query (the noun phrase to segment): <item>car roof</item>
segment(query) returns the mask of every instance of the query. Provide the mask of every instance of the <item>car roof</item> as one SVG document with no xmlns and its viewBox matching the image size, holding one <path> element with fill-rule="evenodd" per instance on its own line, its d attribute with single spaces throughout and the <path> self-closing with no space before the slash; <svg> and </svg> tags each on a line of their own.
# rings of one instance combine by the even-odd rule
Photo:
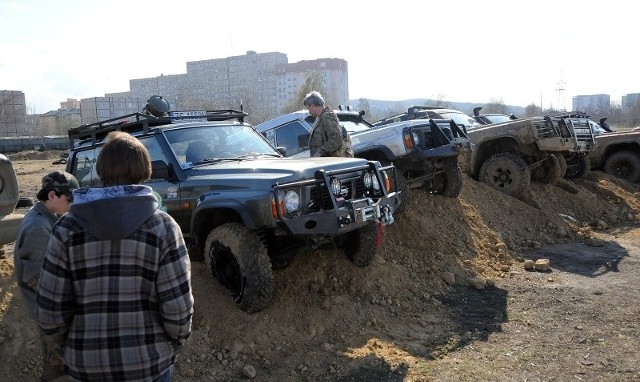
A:
<svg viewBox="0 0 640 382">
<path fill-rule="evenodd" d="M 268 130 L 295 120 L 304 120 L 309 117 L 311 117 L 307 110 L 298 110 L 300 111 L 293 112 L 279 116 L 256 125 L 255 130 L 261 133 Z M 338 117 L 347 115 L 352 116 L 359 117 L 359 112 L 352 110 L 339 110 L 333 109 L 334 112 Z"/>
</svg>

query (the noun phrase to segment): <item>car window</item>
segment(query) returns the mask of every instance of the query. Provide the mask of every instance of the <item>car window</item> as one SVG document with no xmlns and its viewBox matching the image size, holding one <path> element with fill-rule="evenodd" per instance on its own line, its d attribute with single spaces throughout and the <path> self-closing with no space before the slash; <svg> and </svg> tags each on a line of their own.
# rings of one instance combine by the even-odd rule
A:
<svg viewBox="0 0 640 382">
<path fill-rule="evenodd" d="M 72 165 L 73 169 L 72 172 L 78 180 L 80 187 L 100 186 L 101 184 L 99 177 L 96 170 L 96 164 L 98 155 L 101 150 L 102 146 L 96 146 L 90 149 L 77 152 L 73 160 L 74 161 Z M 154 136 L 138 138 L 145 146 L 149 152 L 151 161 L 160 160 L 166 163 L 169 163 L 167 159 L 156 139 Z"/>
<path fill-rule="evenodd" d="M 100 147 L 95 147 L 90 149 L 79 151 L 77 151 L 73 159 L 71 174 L 73 173 L 81 187 L 97 186 L 100 185 L 99 178 L 95 169 L 97 157 Z"/>
<path fill-rule="evenodd" d="M 271 140 L 275 147 L 285 147 L 287 156 L 294 155 L 308 148 L 308 135 L 309 133 L 305 127 L 298 121 L 294 121 L 285 125 L 275 128 L 275 142 Z"/>
</svg>

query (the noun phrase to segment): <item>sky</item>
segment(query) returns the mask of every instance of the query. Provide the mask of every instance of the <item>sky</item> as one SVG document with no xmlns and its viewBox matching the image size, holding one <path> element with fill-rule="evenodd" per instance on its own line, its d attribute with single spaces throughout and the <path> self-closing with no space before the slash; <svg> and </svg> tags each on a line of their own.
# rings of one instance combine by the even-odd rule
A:
<svg viewBox="0 0 640 382">
<path fill-rule="evenodd" d="M 320 58 L 339 58 L 348 61 L 349 99 L 396 100 L 427 98 L 453 102 L 483 103 L 500 101 L 508 105 L 525 106 L 532 104 L 570 110 L 572 97 L 577 95 L 610 94 L 612 102 L 619 103 L 622 95 L 640 92 L 637 57 L 637 14 L 634 3 L 628 0 L 591 1 L 541 0 L 527 2 L 500 0 L 399 0 L 374 2 L 339 0 L 308 2 L 284 0 L 280 1 L 110 0 L 0 0 L 0 90 L 18 90 L 25 93 L 28 113 L 42 113 L 56 109 L 68 98 L 80 99 L 129 90 L 129 79 L 186 73 L 186 62 L 245 55 L 247 51 L 286 53 L 289 63 Z"/>
</svg>

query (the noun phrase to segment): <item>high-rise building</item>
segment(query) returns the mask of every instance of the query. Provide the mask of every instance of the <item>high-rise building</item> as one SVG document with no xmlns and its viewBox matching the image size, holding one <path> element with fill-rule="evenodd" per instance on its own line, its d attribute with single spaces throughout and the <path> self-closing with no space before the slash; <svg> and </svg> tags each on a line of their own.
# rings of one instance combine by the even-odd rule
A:
<svg viewBox="0 0 640 382">
<path fill-rule="evenodd" d="M 88 99 L 90 112 L 82 111 L 82 123 L 89 123 L 119 116 L 111 114 L 107 110 L 119 108 L 104 106 L 103 101 L 125 98 L 129 104 L 133 98 L 143 105 L 151 95 L 160 95 L 168 101 L 172 110 L 210 109 L 239 109 L 242 104 L 245 111 L 250 111 L 250 118 L 261 120 L 277 116 L 285 106 L 295 97 L 298 90 L 309 75 L 314 74 L 321 78 L 325 97 L 331 106 L 347 103 L 349 99 L 347 62 L 343 59 L 331 58 L 303 61 L 289 64 L 286 54 L 278 52 L 260 53 L 249 51 L 244 55 L 217 59 L 187 62 L 187 74 L 163 75 L 156 77 L 130 80 L 130 90 L 126 92 L 105 94 L 104 98 L 100 97 Z M 85 99 L 81 108 L 85 109 Z"/>
<path fill-rule="evenodd" d="M 572 110 L 577 111 L 589 113 L 594 113 L 603 111 L 607 111 L 611 108 L 610 97 L 608 94 L 598 94 L 594 95 L 577 95 L 572 98 Z"/>
<path fill-rule="evenodd" d="M 635 107 L 640 106 L 640 93 L 630 93 L 623 96 L 622 95 L 621 107 L 624 109 L 630 109 Z"/>
<path fill-rule="evenodd" d="M 7 137 L 15 137 L 28 135 L 26 120 L 26 107 L 25 96 L 22 91 L 6 90 L 0 90 L 0 136 Z"/>
</svg>

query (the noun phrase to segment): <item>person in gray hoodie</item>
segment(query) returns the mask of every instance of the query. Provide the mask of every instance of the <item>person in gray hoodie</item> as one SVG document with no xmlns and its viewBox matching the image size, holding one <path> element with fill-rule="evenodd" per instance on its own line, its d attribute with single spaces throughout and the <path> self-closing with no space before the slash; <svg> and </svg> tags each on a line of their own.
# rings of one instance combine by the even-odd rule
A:
<svg viewBox="0 0 640 382">
<path fill-rule="evenodd" d="M 78 181 L 73 175 L 63 171 L 53 171 L 43 177 L 41 188 L 36 195 L 37 201 L 33 207 L 26 212 L 17 233 L 14 250 L 14 268 L 18 285 L 24 300 L 28 316 L 37 322 L 36 290 L 43 265 L 46 250 L 53 228 L 59 217 L 67 212 L 73 199 L 72 192 L 79 187 Z M 53 381 L 64 375 L 61 355 L 48 348 L 45 341 L 41 337 L 41 348 L 43 360 L 43 369 L 40 379 L 42 381 Z"/>
<path fill-rule="evenodd" d="M 71 381 L 170 381 L 176 356 L 191 332 L 193 305 L 190 262 L 181 230 L 173 218 L 161 209 L 152 188 L 141 184 L 151 176 L 150 154 L 141 142 L 125 132 L 110 132 L 96 162 L 96 169 L 103 187 L 81 188 L 74 192 L 74 202 L 69 211 L 55 226 L 48 246 L 37 294 L 39 325 L 48 341 L 62 349 L 66 371 Z"/>
</svg>

